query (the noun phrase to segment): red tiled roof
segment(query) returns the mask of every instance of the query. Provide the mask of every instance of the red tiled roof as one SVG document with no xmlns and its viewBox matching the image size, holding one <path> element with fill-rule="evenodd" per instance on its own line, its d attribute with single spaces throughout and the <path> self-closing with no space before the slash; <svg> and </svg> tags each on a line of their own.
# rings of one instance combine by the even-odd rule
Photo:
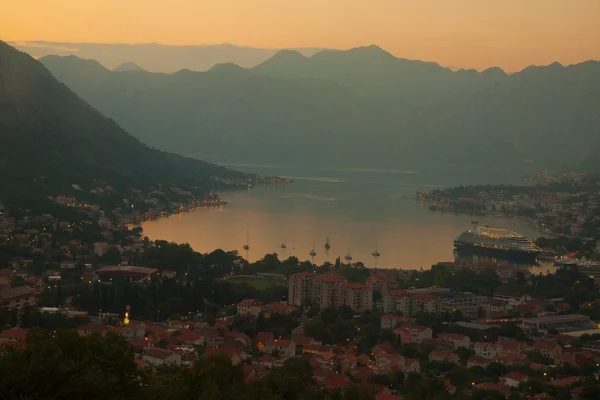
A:
<svg viewBox="0 0 600 400">
<path fill-rule="evenodd" d="M 347 281 L 347 279 L 342 275 L 338 273 L 327 273 L 320 275 L 315 278 L 319 281 L 329 283 L 339 283 Z"/>
<path fill-rule="evenodd" d="M 17 341 L 23 341 L 26 339 L 28 332 L 26 329 L 23 329 L 18 327 L 14 327 L 0 332 L 0 338 L 5 339 L 13 339 Z"/>
<path fill-rule="evenodd" d="M 253 358 L 253 362 L 262 363 L 273 363 L 278 360 L 277 359 L 267 354 L 263 354 L 263 355 Z"/>
<path fill-rule="evenodd" d="M 165 359 L 173 354 L 173 352 L 167 350 L 155 348 L 144 349 L 144 355 L 154 358 L 159 359 Z"/>
<path fill-rule="evenodd" d="M 149 366 L 149 364 L 147 361 L 139 359 L 134 360 L 134 361 L 138 369 L 142 369 Z"/>
<path fill-rule="evenodd" d="M 262 303 L 258 300 L 254 299 L 244 299 L 238 303 L 238 305 L 251 306 L 255 305 L 259 305 Z"/>
<path fill-rule="evenodd" d="M 501 378 L 511 379 L 515 381 L 520 382 L 525 380 L 529 377 L 528 376 L 517 372 L 511 372 Z"/>
<path fill-rule="evenodd" d="M 331 374 L 325 379 L 324 384 L 324 385 L 330 389 L 334 389 L 338 388 L 340 389 L 344 389 L 348 386 L 349 382 L 349 380 L 347 376 L 343 374 Z"/>
<path fill-rule="evenodd" d="M 396 315 L 392 314 L 386 314 L 381 317 L 382 320 L 391 320 L 399 318 Z"/>
<path fill-rule="evenodd" d="M 270 345 L 279 346 L 288 346 L 295 343 L 289 340 L 277 339 L 274 340 L 272 340 L 265 343 L 266 346 Z"/>
<path fill-rule="evenodd" d="M 481 364 L 481 365 L 490 363 L 490 360 L 487 359 L 479 356 L 470 356 L 468 360 L 469 363 Z"/>
<path fill-rule="evenodd" d="M 557 343 L 552 341 L 542 340 L 536 340 L 533 345 L 534 348 L 546 350 L 553 350 L 557 345 Z"/>
</svg>

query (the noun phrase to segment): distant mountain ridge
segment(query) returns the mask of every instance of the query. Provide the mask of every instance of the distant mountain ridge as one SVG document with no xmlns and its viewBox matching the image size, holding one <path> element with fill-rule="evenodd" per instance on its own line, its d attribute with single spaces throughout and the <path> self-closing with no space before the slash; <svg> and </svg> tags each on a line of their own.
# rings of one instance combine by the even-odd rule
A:
<svg viewBox="0 0 600 400">
<path fill-rule="evenodd" d="M 112 70 L 117 72 L 122 71 L 120 72 L 139 71 L 145 71 L 145 69 L 134 63 L 130 62 L 125 62 L 112 69 Z"/>
<path fill-rule="evenodd" d="M 252 67 L 261 63 L 273 56 L 280 49 L 253 48 L 228 44 L 176 46 L 153 43 L 140 44 L 98 43 L 73 43 L 38 41 L 30 41 L 28 42 L 15 42 L 9 43 L 18 49 L 26 52 L 35 58 L 39 58 L 50 55 L 66 56 L 73 55 L 86 59 L 95 59 L 109 69 L 114 69 L 124 63 L 132 63 L 142 66 L 147 70 L 155 72 L 172 73 L 182 69 L 188 69 L 196 71 L 206 71 L 218 64 L 231 62 L 244 67 Z M 296 49 L 307 55 L 311 55 L 323 49 L 317 48 Z"/>
<path fill-rule="evenodd" d="M 508 74 L 496 67 L 482 72 L 461 70 L 453 71 L 436 64 L 397 58 L 376 45 L 344 51 L 325 50 L 308 57 L 293 51 L 281 51 L 260 65 L 245 69 L 229 64 L 218 66 L 206 72 L 181 71 L 172 75 L 145 73 L 131 77 L 98 68 L 75 58 L 46 57 L 41 60 L 56 77 L 142 140 L 156 147 L 185 154 L 196 154 L 218 162 L 261 163 L 267 158 L 272 164 L 329 167 L 349 167 L 414 170 L 473 181 L 499 180 L 544 171 L 557 171 L 579 167 L 600 143 L 600 63 L 593 61 L 564 67 L 557 63 L 542 67 L 529 67 L 518 73 Z"/>
<path fill-rule="evenodd" d="M 0 41 L 0 188 L 0 201 L 34 201 L 48 195 L 65 195 L 74 191 L 73 184 L 83 188 L 78 196 L 90 195 L 90 190 L 96 186 L 110 185 L 122 194 L 131 192 L 136 189 L 147 190 L 152 187 L 176 185 L 196 191 L 208 191 L 218 186 L 213 177 L 238 177 L 242 174 L 214 165 L 149 148 L 85 102 L 63 84 L 58 82 L 40 62 Z M 90 72 L 122 75 L 126 74 L 108 71 L 94 61 L 84 61 L 77 58 L 71 58 L 79 65 L 84 67 L 77 77 L 86 77 Z"/>
</svg>

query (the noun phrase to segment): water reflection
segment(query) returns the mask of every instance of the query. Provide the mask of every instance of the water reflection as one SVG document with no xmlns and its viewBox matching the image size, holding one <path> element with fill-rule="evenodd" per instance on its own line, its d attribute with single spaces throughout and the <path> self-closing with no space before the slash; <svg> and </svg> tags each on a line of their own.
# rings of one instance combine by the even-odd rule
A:
<svg viewBox="0 0 600 400">
<path fill-rule="evenodd" d="M 413 174 L 404 175 L 382 171 L 328 171 L 317 176 L 310 170 L 279 171 L 279 173 L 304 178 L 282 188 L 260 187 L 251 190 L 221 193 L 221 197 L 230 202 L 226 206 L 215 208 L 200 208 L 194 211 L 142 223 L 146 235 L 153 239 L 161 239 L 190 244 L 196 251 L 209 252 L 215 249 L 236 250 L 247 259 L 254 261 L 269 253 L 276 253 L 282 258 L 293 256 L 320 264 L 350 254 L 353 259 L 374 267 L 412 269 L 427 268 L 439 261 L 450 261 L 454 260 L 453 241 L 459 232 L 470 227 L 472 219 L 477 219 L 482 224 L 511 229 L 532 238 L 538 234 L 517 218 L 507 219 L 434 212 L 428 210 L 427 205 L 411 199 L 417 190 L 436 185 L 423 183 L 424 177 Z M 242 249 L 246 242 L 247 231 L 250 250 Z M 545 266 L 531 266 L 532 270 L 545 269 Z M 375 250 L 381 253 L 379 257 L 372 256 Z M 331 248 L 324 248 L 328 238 Z M 316 254 L 312 258 L 313 241 Z M 280 247 L 284 241 L 287 248 Z"/>
</svg>

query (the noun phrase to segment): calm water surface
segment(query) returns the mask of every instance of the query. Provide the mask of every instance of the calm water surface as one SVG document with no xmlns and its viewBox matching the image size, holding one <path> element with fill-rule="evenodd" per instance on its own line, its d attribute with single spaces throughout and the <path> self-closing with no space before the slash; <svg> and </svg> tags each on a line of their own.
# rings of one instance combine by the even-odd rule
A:
<svg viewBox="0 0 600 400">
<path fill-rule="evenodd" d="M 302 260 L 312 260 L 318 264 L 351 254 L 354 261 L 362 261 L 368 266 L 409 269 L 428 268 L 437 261 L 453 261 L 453 240 L 459 232 L 470 227 L 473 220 L 495 227 L 509 228 L 532 238 L 540 235 L 516 218 L 475 217 L 430 211 L 427 205 L 405 197 L 414 197 L 416 190 L 427 190 L 442 186 L 439 182 L 408 171 L 295 169 L 280 167 L 255 166 L 234 166 L 238 169 L 256 173 L 286 175 L 294 178 L 294 183 L 284 187 L 255 187 L 247 191 L 236 191 L 221 193 L 221 197 L 231 203 L 219 208 L 205 208 L 143 223 L 144 233 L 151 239 L 160 239 L 190 244 L 196 251 L 209 252 L 215 249 L 238 250 L 242 256 L 253 262 L 268 253 L 277 253 L 282 258 L 295 256 Z M 543 272 L 552 267 L 547 264 L 532 268 L 536 272 Z M 382 254 L 377 259 L 371 255 L 375 248 Z M 332 248 L 328 252 L 324 246 L 328 237 Z M 311 258 L 309 253 L 314 246 L 317 255 Z M 250 249 L 243 250 L 247 235 Z M 285 242 L 287 249 L 279 247 Z"/>
</svg>

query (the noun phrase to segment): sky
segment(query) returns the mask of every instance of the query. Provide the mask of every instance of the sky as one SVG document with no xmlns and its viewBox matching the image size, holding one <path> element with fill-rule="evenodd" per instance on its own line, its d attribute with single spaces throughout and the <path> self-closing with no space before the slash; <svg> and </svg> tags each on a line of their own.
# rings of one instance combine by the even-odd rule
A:
<svg viewBox="0 0 600 400">
<path fill-rule="evenodd" d="M 376 44 L 399 57 L 432 61 L 451 68 L 473 68 L 481 70 L 494 65 L 509 71 L 517 71 L 529 65 L 545 65 L 557 61 L 566 65 L 600 57 L 600 0 L 168 0 L 0 0 L 0 40 L 9 41 L 43 40 L 58 42 L 145 43 L 149 42 L 177 45 L 193 45 L 227 43 L 254 47 L 281 48 L 316 47 L 346 49 L 363 45 Z"/>
</svg>

